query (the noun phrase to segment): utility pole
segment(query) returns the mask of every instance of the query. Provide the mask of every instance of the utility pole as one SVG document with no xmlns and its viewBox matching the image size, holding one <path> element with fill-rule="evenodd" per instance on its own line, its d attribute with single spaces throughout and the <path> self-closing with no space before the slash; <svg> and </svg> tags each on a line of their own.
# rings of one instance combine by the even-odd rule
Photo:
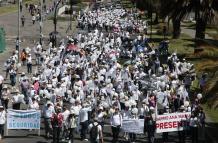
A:
<svg viewBox="0 0 218 143">
<path fill-rule="evenodd" d="M 72 30 L 72 20 L 73 6 L 73 0 L 70 0 L 70 30 Z"/>
<path fill-rule="evenodd" d="M 152 7 L 152 3 L 151 5 L 152 1 L 153 0 L 150 0 L 150 15 L 151 13 L 150 20 L 150 40 L 152 40 L 152 28 L 153 30 L 152 23 L 152 12 L 153 14 Z"/>
<path fill-rule="evenodd" d="M 57 10 L 59 5 L 61 1 L 62 0 L 59 0 L 57 4 L 55 5 L 54 18 L 54 22 L 53 20 L 54 26 L 54 44 L 53 44 L 56 48 L 57 40 L 57 36 L 56 38 L 57 32 Z"/>
<path fill-rule="evenodd" d="M 18 0 L 18 29 L 17 33 L 18 31 L 17 35 L 16 44 L 16 49 L 18 52 L 18 63 L 20 59 L 20 7 L 22 0 Z"/>
<path fill-rule="evenodd" d="M 40 24 L 39 22 L 40 28 L 40 45 L 42 45 L 42 15 L 43 11 L 42 10 L 43 0 L 41 0 L 40 11 Z"/>
</svg>

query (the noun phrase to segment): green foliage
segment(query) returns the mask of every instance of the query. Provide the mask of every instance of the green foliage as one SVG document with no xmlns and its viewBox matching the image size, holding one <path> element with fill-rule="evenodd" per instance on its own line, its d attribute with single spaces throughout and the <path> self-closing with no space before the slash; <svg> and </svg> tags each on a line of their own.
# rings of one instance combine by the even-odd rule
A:
<svg viewBox="0 0 218 143">
<path fill-rule="evenodd" d="M 6 46 L 5 36 L 5 32 L 3 28 L 0 28 L 0 52 L 3 52 L 5 50 Z"/>
</svg>

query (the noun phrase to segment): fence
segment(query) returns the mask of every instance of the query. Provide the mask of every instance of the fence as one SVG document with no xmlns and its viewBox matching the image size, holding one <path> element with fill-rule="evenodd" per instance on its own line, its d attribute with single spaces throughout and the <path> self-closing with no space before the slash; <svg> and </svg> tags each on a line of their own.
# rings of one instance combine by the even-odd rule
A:
<svg viewBox="0 0 218 143">
<path fill-rule="evenodd" d="M 0 28 L 0 53 L 4 51 L 6 47 L 5 34 L 5 32 L 3 28 L 1 26 Z"/>
</svg>

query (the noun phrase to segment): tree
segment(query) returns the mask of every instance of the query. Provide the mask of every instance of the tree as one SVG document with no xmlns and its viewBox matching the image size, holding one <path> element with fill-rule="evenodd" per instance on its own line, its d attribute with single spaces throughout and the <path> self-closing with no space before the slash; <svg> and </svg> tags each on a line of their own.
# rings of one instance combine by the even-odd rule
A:
<svg viewBox="0 0 218 143">
<path fill-rule="evenodd" d="M 205 32 L 207 24 L 213 19 L 214 15 L 214 10 L 217 9 L 217 0 L 167 0 L 167 2 L 165 2 L 165 1 L 161 3 L 161 13 L 163 17 L 167 17 L 168 16 L 172 19 L 173 27 L 173 38 L 178 38 L 180 37 L 181 29 L 181 24 L 180 24 L 184 17 L 192 12 L 195 12 L 196 28 L 196 36 L 195 34 L 196 39 L 204 39 L 205 37 Z"/>
<path fill-rule="evenodd" d="M 196 31 L 195 38 L 198 39 L 205 39 L 205 35 L 206 27 L 209 22 L 211 22 L 214 17 L 214 11 L 217 10 L 217 0 L 195 0 L 196 4 L 195 11 L 196 27 Z"/>
</svg>

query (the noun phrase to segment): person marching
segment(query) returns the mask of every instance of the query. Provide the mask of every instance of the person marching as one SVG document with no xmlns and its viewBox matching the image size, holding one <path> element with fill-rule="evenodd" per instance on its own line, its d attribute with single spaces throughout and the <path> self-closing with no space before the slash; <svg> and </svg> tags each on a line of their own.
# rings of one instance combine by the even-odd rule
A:
<svg viewBox="0 0 218 143">
<path fill-rule="evenodd" d="M 122 116 L 120 112 L 119 111 L 119 107 L 115 107 L 115 111 L 112 115 L 110 119 L 111 126 L 113 137 L 113 138 L 112 142 L 114 143 L 118 142 L 119 135 L 121 126 L 122 126 Z"/>
<path fill-rule="evenodd" d="M 76 120 L 76 116 L 74 111 L 71 110 L 69 115 L 67 119 L 67 125 L 69 133 L 69 142 L 67 143 L 74 143 L 74 133 L 77 126 Z"/>
<path fill-rule="evenodd" d="M 6 113 L 3 106 L 0 106 L 0 141 L 4 136 L 4 126 L 6 122 Z"/>
<path fill-rule="evenodd" d="M 90 143 L 104 143 L 103 136 L 102 126 L 98 123 L 98 118 L 95 117 L 94 120 L 94 122 L 90 124 L 89 124 L 88 128 L 90 135 Z"/>
<path fill-rule="evenodd" d="M 53 143 L 59 143 L 60 141 L 60 136 L 63 124 L 63 116 L 61 112 L 61 107 L 57 107 L 56 112 L 55 114 L 54 112 L 51 118 L 51 121 L 53 129 Z"/>
</svg>

